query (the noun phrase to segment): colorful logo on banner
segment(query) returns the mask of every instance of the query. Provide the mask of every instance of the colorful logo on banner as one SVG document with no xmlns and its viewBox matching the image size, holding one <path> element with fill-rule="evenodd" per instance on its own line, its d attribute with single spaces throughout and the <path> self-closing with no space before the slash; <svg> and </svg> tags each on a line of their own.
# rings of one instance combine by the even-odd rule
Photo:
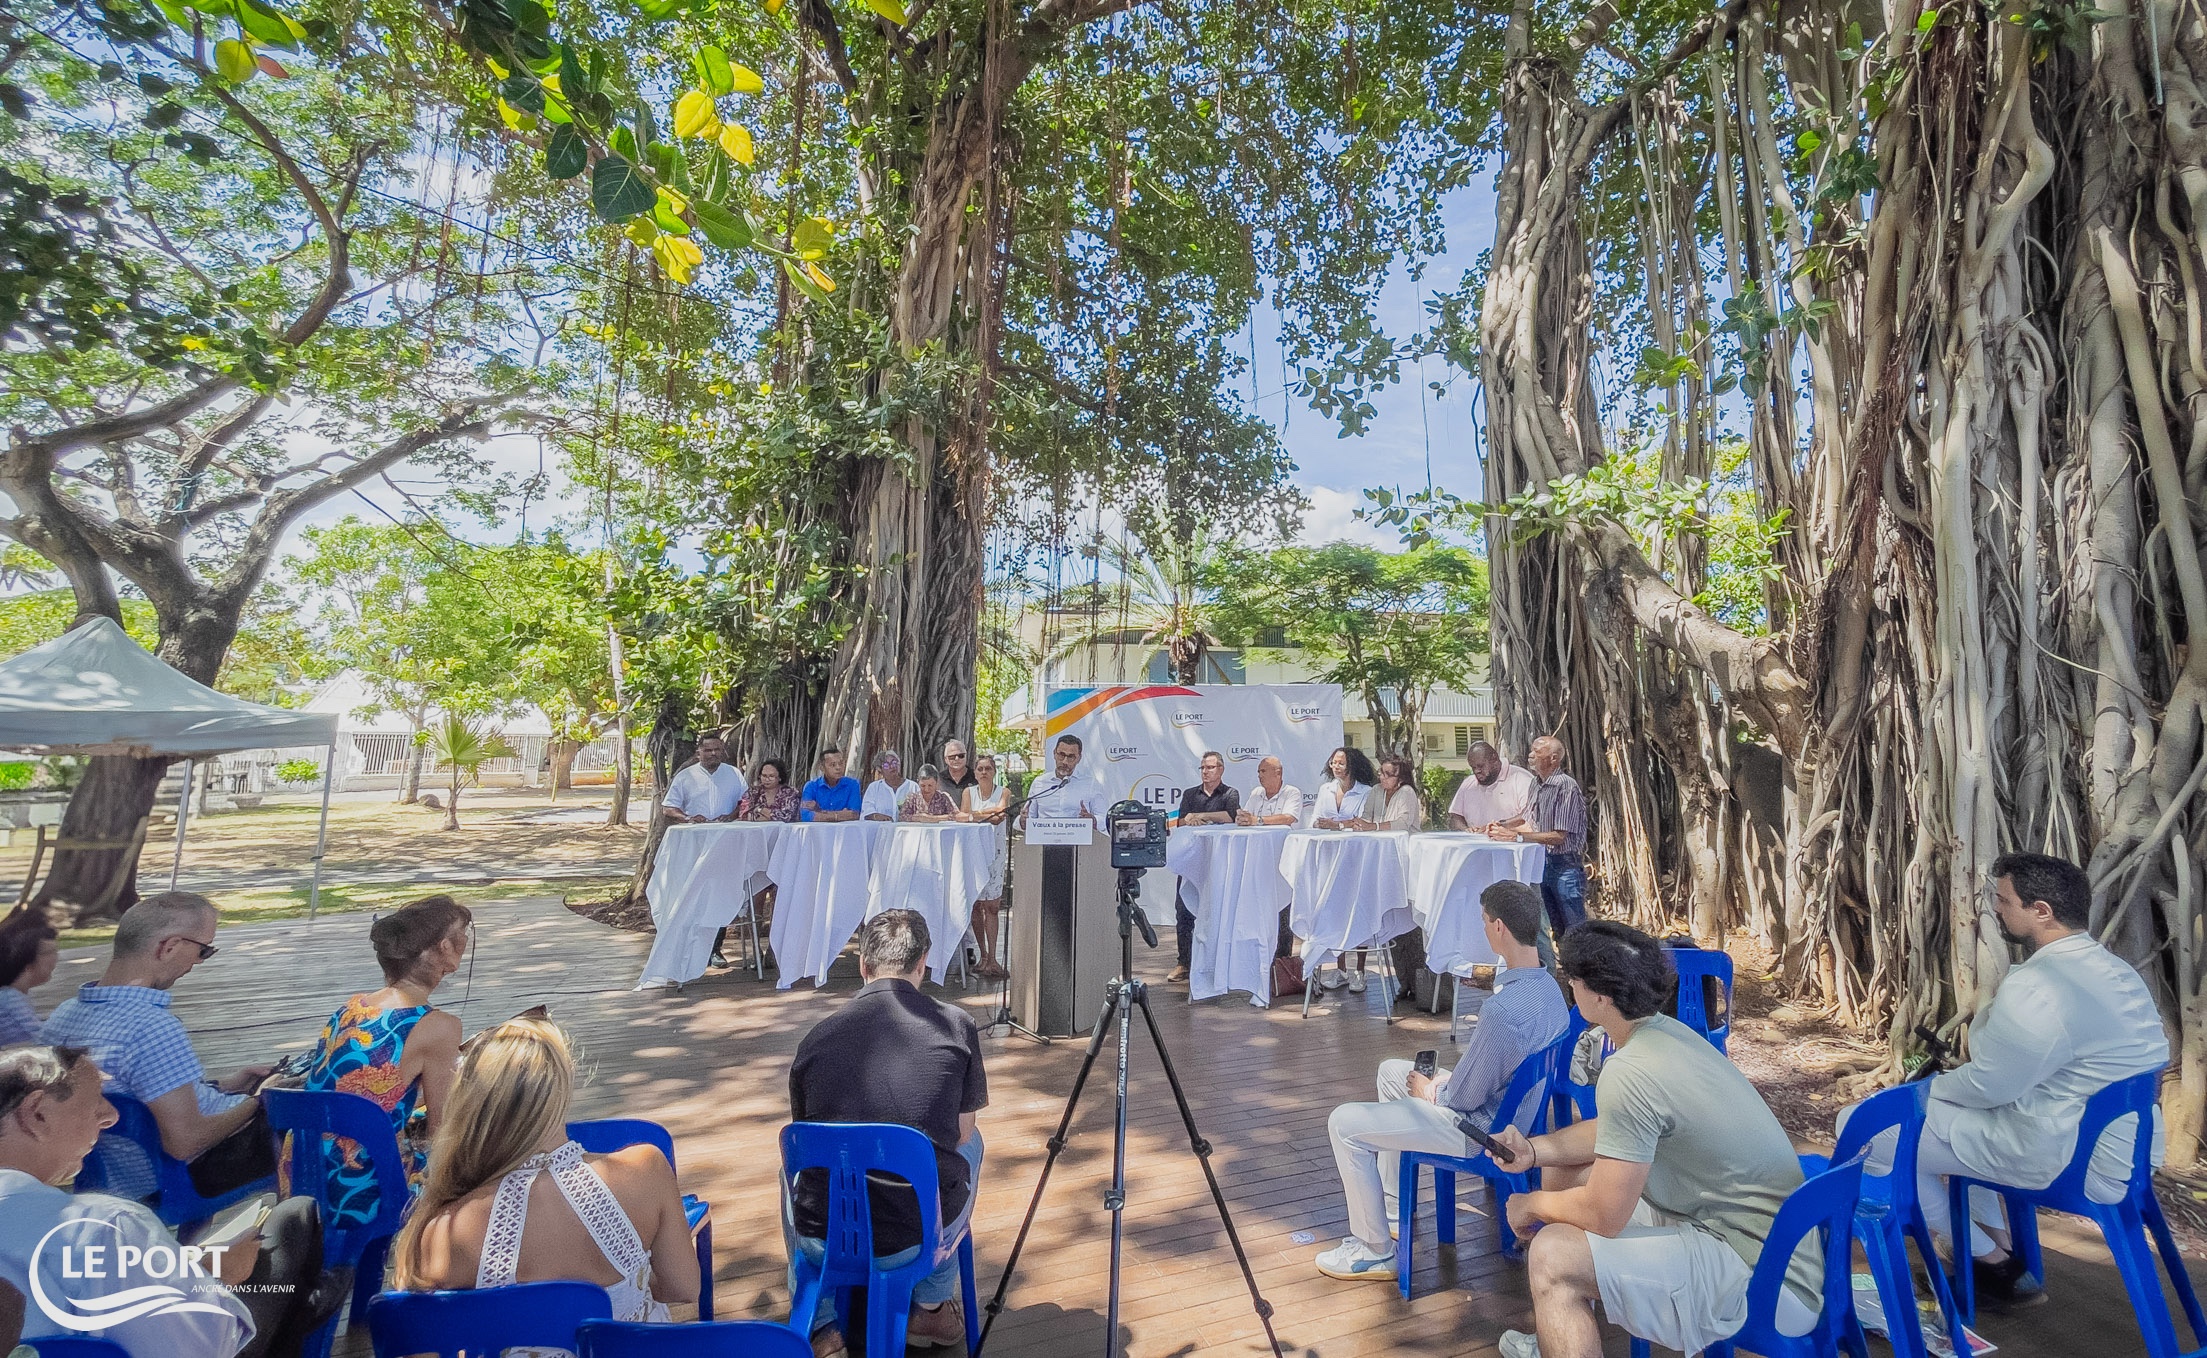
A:
<svg viewBox="0 0 2207 1358">
<path fill-rule="evenodd" d="M 1133 703 L 1157 699 L 1193 699 L 1202 696 L 1190 688 L 1165 685 L 1141 685 L 1053 691 L 1049 697 L 1050 707 L 1045 720 L 1045 745 L 1086 717 Z"/>
</svg>

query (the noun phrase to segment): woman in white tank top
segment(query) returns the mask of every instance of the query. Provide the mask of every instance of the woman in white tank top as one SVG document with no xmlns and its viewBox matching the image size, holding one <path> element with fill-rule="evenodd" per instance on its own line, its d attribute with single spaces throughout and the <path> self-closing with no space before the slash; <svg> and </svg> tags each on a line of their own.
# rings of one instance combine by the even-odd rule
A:
<svg viewBox="0 0 2207 1358">
<path fill-rule="evenodd" d="M 614 1319 L 666 1322 L 669 1301 L 694 1302 L 701 1280 L 675 1176 L 663 1155 L 647 1144 L 604 1156 L 588 1156 L 564 1134 L 574 1075 L 573 1056 L 563 1032 L 546 1019 L 520 1017 L 485 1033 L 468 1046 L 447 1112 L 430 1152 L 427 1182 L 392 1252 L 395 1287 L 405 1290 L 468 1289 L 550 1280 L 588 1281 L 606 1287 Z"/>
</svg>

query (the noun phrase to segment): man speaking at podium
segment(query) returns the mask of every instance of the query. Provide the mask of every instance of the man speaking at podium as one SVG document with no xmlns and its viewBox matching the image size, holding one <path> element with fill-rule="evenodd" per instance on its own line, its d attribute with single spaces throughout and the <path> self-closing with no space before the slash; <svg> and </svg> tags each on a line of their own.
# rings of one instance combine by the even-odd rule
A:
<svg viewBox="0 0 2207 1358">
<path fill-rule="evenodd" d="M 1021 812 L 1020 824 L 1024 831 L 1029 813 L 1050 817 L 1066 818 L 1084 816 L 1099 824 L 1112 802 L 1100 780 L 1077 772 L 1083 757 L 1083 743 L 1077 736 L 1066 734 L 1059 737 L 1053 748 L 1054 774 L 1047 776 L 1038 776 Z"/>
</svg>

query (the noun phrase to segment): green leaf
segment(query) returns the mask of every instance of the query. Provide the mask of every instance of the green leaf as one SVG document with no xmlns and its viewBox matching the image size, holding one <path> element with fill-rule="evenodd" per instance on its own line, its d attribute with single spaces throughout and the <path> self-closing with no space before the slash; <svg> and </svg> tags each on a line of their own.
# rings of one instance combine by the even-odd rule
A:
<svg viewBox="0 0 2207 1358">
<path fill-rule="evenodd" d="M 895 0 L 864 0 L 869 10 L 896 25 L 903 26 L 908 22 L 908 16 L 902 5 Z"/>
<path fill-rule="evenodd" d="M 290 49 L 306 35 L 303 26 L 257 0 L 237 0 L 235 13 L 241 27 L 256 40 L 264 44 Z"/>
<path fill-rule="evenodd" d="M 225 82 L 232 84 L 243 84 L 259 72 L 251 48 L 244 42 L 233 38 L 219 40 L 215 46 L 215 62 L 218 73 Z"/>
<path fill-rule="evenodd" d="M 829 302 L 828 294 L 814 282 L 793 262 L 785 259 L 781 262 L 785 273 L 804 295 L 815 302 L 824 303 Z"/>
<path fill-rule="evenodd" d="M 691 210 L 696 219 L 698 227 L 709 242 L 722 249 L 737 250 L 748 248 L 753 243 L 753 234 L 749 223 L 743 216 L 715 203 L 699 201 L 691 203 Z"/>
<path fill-rule="evenodd" d="M 580 174 L 587 164 L 587 142 L 571 125 L 560 125 L 553 128 L 546 150 L 546 171 L 549 177 L 555 180 L 571 179 Z"/>
<path fill-rule="evenodd" d="M 595 91 L 595 87 L 570 44 L 562 43 L 559 50 L 559 71 L 562 93 L 577 105 Z"/>
<path fill-rule="evenodd" d="M 818 217 L 809 217 L 796 224 L 791 234 L 791 251 L 801 259 L 810 260 L 824 257 L 833 242 L 835 229 L 832 223 Z"/>
<path fill-rule="evenodd" d="M 637 159 L 639 155 L 639 146 L 632 130 L 625 126 L 616 126 L 608 135 L 608 141 L 614 153 L 631 160 Z"/>
<path fill-rule="evenodd" d="M 1935 8 L 1923 11 L 1919 16 L 1916 27 L 1919 32 L 1929 32 L 1939 23 L 1939 11 Z"/>
<path fill-rule="evenodd" d="M 663 188 L 657 191 L 652 209 L 652 221 L 663 232 L 678 236 L 687 236 L 692 231 L 689 223 L 680 216 L 681 207 L 680 201 Z"/>
<path fill-rule="evenodd" d="M 708 44 L 699 49 L 696 58 L 701 84 L 716 98 L 734 93 L 734 75 L 726 52 L 717 46 Z"/>
<path fill-rule="evenodd" d="M 504 99 L 516 108 L 529 113 L 538 114 L 543 113 L 545 102 L 543 87 L 537 77 L 527 71 L 512 73 L 501 82 L 500 92 Z"/>
<path fill-rule="evenodd" d="M 617 224 L 652 209 L 657 197 L 655 186 L 628 160 L 618 155 L 607 155 L 598 161 L 592 172 L 591 201 L 594 212 L 604 221 Z"/>
</svg>

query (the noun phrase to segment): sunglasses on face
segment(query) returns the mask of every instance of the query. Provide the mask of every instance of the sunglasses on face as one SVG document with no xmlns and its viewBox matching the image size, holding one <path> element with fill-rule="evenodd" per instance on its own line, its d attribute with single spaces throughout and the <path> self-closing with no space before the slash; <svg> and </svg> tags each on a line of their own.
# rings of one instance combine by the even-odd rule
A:
<svg viewBox="0 0 2207 1358">
<path fill-rule="evenodd" d="M 192 944 L 199 949 L 199 961 L 206 961 L 216 955 L 219 950 L 215 945 L 197 940 L 187 936 L 175 936 L 173 941 L 180 941 Z"/>
</svg>

